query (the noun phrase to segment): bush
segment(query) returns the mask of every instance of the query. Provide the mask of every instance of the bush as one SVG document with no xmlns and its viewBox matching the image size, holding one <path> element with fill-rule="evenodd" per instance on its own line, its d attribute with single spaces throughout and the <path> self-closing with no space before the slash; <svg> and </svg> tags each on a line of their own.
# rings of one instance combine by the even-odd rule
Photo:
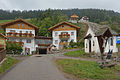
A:
<svg viewBox="0 0 120 80">
<path fill-rule="evenodd" d="M 70 47 L 75 48 L 79 48 L 77 47 L 81 48 L 84 48 L 84 41 L 81 41 L 73 42 L 71 39 L 70 43 Z"/>
<path fill-rule="evenodd" d="M 77 41 L 77 47 L 84 48 L 84 41 Z"/>
<path fill-rule="evenodd" d="M 6 49 L 7 50 L 6 53 L 9 54 L 21 54 L 23 50 L 22 47 L 21 45 L 20 47 L 20 45 L 16 43 L 12 43 L 11 41 L 11 43 L 7 42 Z"/>
<path fill-rule="evenodd" d="M 76 44 L 76 42 L 73 42 L 71 39 L 70 43 L 70 47 L 74 48 L 74 47 Z"/>
</svg>

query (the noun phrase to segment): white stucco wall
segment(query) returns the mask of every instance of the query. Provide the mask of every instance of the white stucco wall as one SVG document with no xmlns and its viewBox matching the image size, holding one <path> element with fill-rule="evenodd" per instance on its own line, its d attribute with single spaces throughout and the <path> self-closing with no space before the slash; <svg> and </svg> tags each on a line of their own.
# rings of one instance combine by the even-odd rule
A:
<svg viewBox="0 0 120 80">
<path fill-rule="evenodd" d="M 60 41 L 59 36 L 61 33 L 62 32 L 68 32 L 69 35 L 70 33 L 70 38 L 68 40 L 69 43 L 73 38 L 75 43 L 76 41 L 77 43 L 77 34 L 76 30 L 69 30 L 71 31 L 53 31 L 52 33 L 53 41 L 53 45 L 55 45 L 57 49 L 59 49 L 59 45 Z M 55 40 L 58 40 L 58 44 L 55 44 Z M 74 32 L 74 36 L 71 35 L 71 32 Z M 58 33 L 56 37 L 55 35 L 55 32 L 57 32 Z"/>
<path fill-rule="evenodd" d="M 114 53 L 119 51 L 118 50 L 118 49 L 116 45 L 116 36 L 112 36 L 114 37 L 111 37 L 108 39 L 107 44 L 105 49 L 105 53 L 109 52 L 109 50 L 112 50 Z M 110 41 L 111 39 L 112 38 L 113 40 L 113 44 L 112 46 L 110 42 L 112 41 Z"/>
<path fill-rule="evenodd" d="M 34 52 L 36 50 L 35 45 L 35 39 L 34 38 L 18 38 L 16 37 L 14 38 L 16 42 L 19 42 L 20 39 L 22 39 L 22 42 L 24 42 L 23 50 L 23 54 L 27 54 L 25 52 L 25 48 L 30 48 L 30 53 L 31 55 L 33 50 Z M 6 33 L 10 32 L 10 30 L 15 30 L 16 33 L 20 33 L 21 30 L 23 32 L 21 33 L 26 33 L 27 30 L 28 32 L 29 34 L 30 32 L 31 31 L 32 33 L 32 35 L 33 33 L 35 37 L 35 30 L 31 30 L 24 29 L 16 29 L 10 28 L 6 28 Z M 27 39 L 30 39 L 31 41 L 31 43 L 26 43 Z"/>
</svg>

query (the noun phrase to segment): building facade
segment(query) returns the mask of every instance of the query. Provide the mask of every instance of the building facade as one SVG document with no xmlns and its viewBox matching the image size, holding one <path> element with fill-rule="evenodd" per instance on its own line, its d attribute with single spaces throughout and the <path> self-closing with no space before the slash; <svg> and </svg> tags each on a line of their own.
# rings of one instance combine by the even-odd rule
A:
<svg viewBox="0 0 120 80">
<path fill-rule="evenodd" d="M 52 37 L 48 37 L 40 36 L 36 36 L 35 39 L 36 39 L 35 43 L 36 45 L 35 44 L 36 50 L 38 53 L 36 54 L 45 54 L 49 53 L 50 49 L 50 45 L 52 44 Z"/>
<path fill-rule="evenodd" d="M 4 24 L 1 24 L 2 28 L 5 30 L 6 34 L 7 38 L 8 36 L 8 41 L 10 42 L 17 43 L 21 44 L 21 45 L 23 48 L 23 53 L 26 54 L 31 54 L 33 53 L 31 52 L 36 50 L 35 45 L 35 38 L 34 38 L 37 33 L 38 27 L 35 26 L 29 23 L 22 19 L 18 19 Z"/>
<path fill-rule="evenodd" d="M 61 49 L 65 46 L 63 45 L 68 46 L 71 40 L 74 42 L 77 42 L 78 36 L 78 30 L 81 28 L 77 26 L 69 23 L 67 22 L 62 22 L 58 24 L 57 24 L 54 26 L 49 28 L 49 29 L 51 32 L 53 39 L 53 45 L 55 45 L 57 49 Z"/>
</svg>

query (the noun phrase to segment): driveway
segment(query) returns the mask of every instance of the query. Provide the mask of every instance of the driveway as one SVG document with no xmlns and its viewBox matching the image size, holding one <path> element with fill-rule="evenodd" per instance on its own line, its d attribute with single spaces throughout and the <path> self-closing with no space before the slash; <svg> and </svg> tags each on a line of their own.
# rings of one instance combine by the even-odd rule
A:
<svg viewBox="0 0 120 80">
<path fill-rule="evenodd" d="M 69 80 L 67 79 L 66 79 L 62 73 L 58 70 L 56 66 L 53 62 L 52 60 L 53 56 L 51 55 L 42 55 L 42 57 L 40 57 L 32 56 L 26 59 L 21 62 L 14 68 L 4 75 L 0 80 Z"/>
</svg>

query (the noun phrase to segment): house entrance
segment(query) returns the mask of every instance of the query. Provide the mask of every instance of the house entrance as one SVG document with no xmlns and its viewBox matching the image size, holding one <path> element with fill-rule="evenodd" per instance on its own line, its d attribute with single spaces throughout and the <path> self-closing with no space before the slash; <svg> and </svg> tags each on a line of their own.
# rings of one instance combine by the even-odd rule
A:
<svg viewBox="0 0 120 80">
<path fill-rule="evenodd" d="M 89 52 L 91 52 L 91 40 L 89 40 Z"/>
<path fill-rule="evenodd" d="M 47 49 L 39 49 L 39 54 L 47 54 Z"/>
</svg>

